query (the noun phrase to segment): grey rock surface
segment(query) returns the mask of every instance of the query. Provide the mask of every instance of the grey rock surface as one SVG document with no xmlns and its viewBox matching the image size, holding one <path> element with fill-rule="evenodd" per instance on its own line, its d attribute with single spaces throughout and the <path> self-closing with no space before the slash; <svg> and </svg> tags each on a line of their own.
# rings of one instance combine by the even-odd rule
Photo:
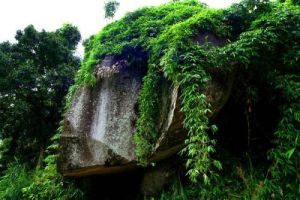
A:
<svg viewBox="0 0 300 200">
<path fill-rule="evenodd" d="M 135 160 L 134 147 L 132 136 L 135 131 L 135 123 L 137 119 L 137 100 L 141 86 L 143 74 L 142 70 L 127 66 L 125 62 L 119 60 L 117 61 L 112 57 L 108 57 L 96 68 L 97 84 L 93 87 L 83 87 L 79 89 L 75 95 L 73 102 L 64 120 L 64 130 L 61 136 L 61 156 L 59 166 L 60 170 L 66 175 L 80 174 L 85 175 L 85 173 L 89 174 L 96 167 L 103 169 L 105 173 L 110 167 L 112 171 L 118 170 L 120 165 L 125 165 Z"/>
</svg>

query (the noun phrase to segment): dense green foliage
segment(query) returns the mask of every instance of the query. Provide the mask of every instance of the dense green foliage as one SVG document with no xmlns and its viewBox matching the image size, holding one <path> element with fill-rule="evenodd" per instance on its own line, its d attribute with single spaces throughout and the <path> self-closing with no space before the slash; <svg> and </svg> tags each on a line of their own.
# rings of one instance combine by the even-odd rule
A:
<svg viewBox="0 0 300 200">
<path fill-rule="evenodd" d="M 139 100 L 139 107 L 140 115 L 134 140 L 136 144 L 136 154 L 142 165 L 147 164 L 147 160 L 153 153 L 156 140 L 159 136 L 156 126 L 159 109 L 157 92 L 158 82 L 161 72 L 176 85 L 180 85 L 182 106 L 181 110 L 185 115 L 184 126 L 188 131 L 188 136 L 185 142 L 185 146 L 181 153 L 186 159 L 187 173 L 193 183 L 202 178 L 205 184 L 200 184 L 202 192 L 198 196 L 205 198 L 218 196 L 226 198 L 230 198 L 226 192 L 222 190 L 222 184 L 232 186 L 229 190 L 242 193 L 242 198 L 278 198 L 291 199 L 299 195 L 299 101 L 299 75 L 300 10 L 296 2 L 288 1 L 284 3 L 271 2 L 267 1 L 244 1 L 225 10 L 210 9 L 200 4 L 196 1 L 183 1 L 171 3 L 153 8 L 144 8 L 128 14 L 123 18 L 106 26 L 100 33 L 90 38 L 86 43 L 85 57 L 81 68 L 76 77 L 75 84 L 71 89 L 68 98 L 69 103 L 77 88 L 84 84 L 92 85 L 96 82 L 93 73 L 95 65 L 108 55 L 125 55 L 133 59 L 137 53 L 144 53 L 148 58 L 148 73 L 144 79 L 144 83 Z M 236 101 L 241 102 L 246 107 L 245 114 L 248 118 L 253 117 L 252 110 L 260 98 L 266 98 L 261 93 L 266 89 L 270 94 L 269 100 L 276 101 L 276 107 L 279 111 L 278 117 L 279 123 L 274 125 L 272 147 L 268 152 L 268 159 L 263 167 L 252 169 L 248 167 L 238 168 L 237 174 L 244 183 L 244 188 L 240 181 L 232 182 L 235 178 L 234 173 L 223 174 L 217 171 L 222 169 L 222 152 L 216 152 L 217 141 L 212 134 L 217 131 L 217 127 L 209 122 L 210 106 L 203 92 L 208 82 L 215 78 L 216 73 L 220 76 L 226 77 L 234 70 L 238 71 L 240 83 L 236 84 Z M 203 32 L 213 33 L 216 37 L 224 39 L 225 43 L 222 47 L 217 47 L 207 41 L 200 45 L 193 39 Z M 249 148 L 251 138 L 250 133 L 251 123 L 248 119 Z M 232 166 L 228 164 L 226 172 Z"/>
<path fill-rule="evenodd" d="M 245 0 L 226 9 L 211 9 L 195 0 L 172 1 L 162 6 L 140 9 L 109 25 L 85 42 L 85 55 L 80 69 L 75 77 L 75 82 L 69 90 L 66 107 L 70 106 L 73 97 L 78 88 L 84 85 L 94 86 L 96 79 L 93 73 L 95 66 L 108 55 L 122 56 L 128 59 L 129 63 L 147 63 L 148 72 L 144 78 L 139 98 L 139 116 L 134 141 L 136 145 L 136 155 L 140 164 L 146 166 L 155 150 L 155 145 L 159 136 L 158 124 L 160 112 L 160 102 L 159 98 L 160 82 L 163 76 L 180 88 L 181 111 L 185 114 L 183 125 L 188 133 L 181 154 L 189 181 L 177 180 L 171 188 L 156 197 L 160 199 L 297 199 L 300 195 L 299 181 L 300 157 L 299 147 L 300 123 L 300 72 L 299 68 L 300 54 L 300 14 L 299 1 L 291 0 L 276 2 L 265 0 Z M 36 31 L 32 25 L 17 33 L 15 45 L 5 42 L 0 44 L 0 162 L 1 166 L 0 199 L 82 199 L 83 193 L 70 182 L 57 173 L 56 160 L 59 150 L 58 142 L 60 129 L 56 132 L 64 105 L 63 101 L 69 87 L 73 83 L 72 78 L 79 65 L 79 59 L 73 54 L 80 37 L 77 28 L 70 25 L 66 25 L 54 32 Z M 234 72 L 236 76 L 231 96 L 228 102 L 241 107 L 247 130 L 238 134 L 247 136 L 247 144 L 237 140 L 223 142 L 220 134 L 230 135 L 229 130 L 224 129 L 218 120 L 213 121 L 209 118 L 211 111 L 209 100 L 204 91 L 211 80 L 224 80 Z M 118 1 L 107 1 L 113 4 L 106 4 L 106 17 L 114 17 Z M 262 107 L 270 103 L 273 110 L 263 116 L 269 119 L 263 120 L 259 119 L 259 112 L 267 112 Z M 223 41 L 219 46 L 208 41 L 207 34 L 211 34 Z M 238 146 L 239 142 L 246 146 L 237 154 L 231 152 L 228 146 Z M 254 142 L 258 138 L 264 138 L 262 145 Z M 197 42 L 197 37 L 204 37 L 202 42 Z M 241 126 L 237 120 L 234 128 Z M 232 113 L 226 114 L 229 119 Z M 265 121 L 269 124 L 258 124 Z"/>
<path fill-rule="evenodd" d="M 0 191 L 0 199 L 73 199 L 82 196 L 80 191 L 76 189 L 69 183 L 64 183 L 62 176 L 58 174 L 56 167 L 57 148 L 55 152 L 53 149 L 58 147 L 57 134 L 54 138 L 56 141 L 51 140 L 59 126 L 59 123 L 64 105 L 64 99 L 69 87 L 73 82 L 73 78 L 80 65 L 80 59 L 73 55 L 76 47 L 81 38 L 79 31 L 75 26 L 66 23 L 63 27 L 54 32 L 38 31 L 31 25 L 27 27 L 22 31 L 17 31 L 16 38 L 16 43 L 12 44 L 8 42 L 4 42 L 0 44 L 0 164 L 1 168 Z M 50 146 L 48 150 L 45 149 Z"/>
<path fill-rule="evenodd" d="M 76 27 L 70 25 L 66 25 L 55 32 L 38 31 L 32 26 L 28 26 L 22 31 L 18 31 L 16 35 L 17 42 L 13 44 L 6 42 L 0 44 L 0 103 L 0 125 L 1 139 L 7 139 L 11 138 L 11 142 L 7 151 L 11 158 L 14 156 L 21 160 L 26 162 L 30 160 L 32 164 L 36 164 L 40 150 L 45 149 L 49 144 L 49 140 L 56 130 L 61 116 L 61 110 L 64 104 L 63 99 L 73 81 L 74 73 L 79 69 L 80 59 L 72 55 L 80 39 L 80 35 Z M 6 159 L 4 163 L 9 162 Z"/>
<path fill-rule="evenodd" d="M 135 150 L 137 157 L 138 155 L 138 160 L 141 165 L 147 166 L 147 160 L 152 154 L 154 150 L 154 146 L 157 139 L 158 131 L 156 126 L 155 126 L 158 122 L 158 109 L 153 109 L 154 105 L 159 105 L 159 98 L 157 92 L 159 85 L 159 81 L 160 77 L 155 69 L 151 68 L 148 73 L 143 80 L 143 89 L 140 94 L 139 99 L 139 109 L 145 111 L 140 113 L 139 119 L 137 122 L 137 132 L 134 136 L 134 141 L 136 145 L 136 150 Z"/>
<path fill-rule="evenodd" d="M 78 200 L 82 199 L 83 195 L 82 191 L 75 187 L 73 183 L 67 180 L 63 180 L 63 177 L 57 171 L 57 163 L 56 165 L 58 155 L 59 145 L 59 134 L 57 134 L 52 137 L 52 144 L 47 149 L 48 156 L 44 160 L 46 166 L 42 169 L 36 169 L 32 175 L 32 180 L 29 185 L 25 185 L 22 189 L 23 198 L 28 199 L 35 200 L 45 199 L 53 200 L 51 199 L 65 200 L 78 199 Z"/>
<path fill-rule="evenodd" d="M 41 200 L 39 199 L 48 200 L 56 199 L 58 200 L 81 199 L 83 195 L 81 191 L 75 187 L 72 182 L 64 180 L 62 176 L 57 172 L 56 159 L 57 155 L 58 139 L 58 135 L 55 135 L 52 139 L 53 144 L 47 148 L 47 152 L 48 156 L 44 159 L 44 163 L 45 167 L 33 170 L 29 167 L 27 163 L 22 164 L 17 161 L 11 163 L 5 171 L 3 176 L 0 181 L 0 198 L 7 200 L 25 199 L 32 200 Z"/>
</svg>

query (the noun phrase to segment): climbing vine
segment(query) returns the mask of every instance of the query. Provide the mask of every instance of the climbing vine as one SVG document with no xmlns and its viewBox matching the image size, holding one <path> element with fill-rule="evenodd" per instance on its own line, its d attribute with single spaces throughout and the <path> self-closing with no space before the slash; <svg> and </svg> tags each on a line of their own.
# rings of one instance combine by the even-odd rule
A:
<svg viewBox="0 0 300 200">
<path fill-rule="evenodd" d="M 159 103 L 159 97 L 157 91 L 159 88 L 159 81 L 160 77 L 157 71 L 154 67 L 150 67 L 147 75 L 144 77 L 143 82 L 144 85 L 140 93 L 139 100 L 138 99 L 139 105 L 140 115 L 137 124 L 137 130 L 134 136 L 134 141 L 136 145 L 136 155 L 140 164 L 146 166 L 150 157 L 154 151 L 154 146 L 156 142 L 158 136 L 157 129 L 158 116 L 159 114 L 157 106 Z"/>
</svg>

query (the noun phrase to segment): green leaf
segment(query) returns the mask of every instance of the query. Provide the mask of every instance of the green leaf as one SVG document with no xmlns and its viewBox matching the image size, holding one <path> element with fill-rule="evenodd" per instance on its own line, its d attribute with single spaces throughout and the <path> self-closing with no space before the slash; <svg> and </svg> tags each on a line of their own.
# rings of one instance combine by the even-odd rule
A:
<svg viewBox="0 0 300 200">
<path fill-rule="evenodd" d="M 293 149 L 288 150 L 286 153 L 287 158 L 290 159 L 292 156 L 296 148 L 291 148 Z"/>
</svg>

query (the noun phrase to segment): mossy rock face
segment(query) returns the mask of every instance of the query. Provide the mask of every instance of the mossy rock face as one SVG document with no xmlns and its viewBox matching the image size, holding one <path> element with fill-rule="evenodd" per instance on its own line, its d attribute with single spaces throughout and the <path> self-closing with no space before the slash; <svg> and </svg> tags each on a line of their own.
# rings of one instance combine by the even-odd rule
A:
<svg viewBox="0 0 300 200">
<path fill-rule="evenodd" d="M 127 61 L 119 57 L 113 56 L 107 56 L 102 62 L 95 67 L 94 74 L 97 80 L 93 87 L 85 86 L 80 88 L 76 93 L 71 106 L 68 111 L 64 121 L 64 131 L 61 137 L 61 150 L 60 169 L 63 174 L 67 176 L 83 176 L 93 174 L 105 174 L 130 169 L 136 166 L 135 146 L 133 142 L 133 135 L 136 130 L 136 121 L 139 115 L 138 108 L 138 98 L 142 85 L 142 80 L 147 68 L 146 66 L 136 67 L 131 66 Z M 169 81 L 161 74 L 158 91 L 160 100 L 159 111 L 160 115 L 158 124 L 156 125 L 160 136 L 155 146 L 155 150 L 151 156 L 150 161 L 159 161 L 177 153 L 181 149 L 187 134 L 187 132 L 183 127 L 184 114 L 180 112 L 180 88 Z M 216 105 L 214 110 L 218 111 L 226 101 L 230 87 L 231 82 L 222 85 L 216 80 L 212 80 L 204 92 L 208 94 L 212 105 Z M 217 45 L 222 42 L 214 37 Z M 202 40 L 206 35 L 202 34 Z"/>
</svg>

